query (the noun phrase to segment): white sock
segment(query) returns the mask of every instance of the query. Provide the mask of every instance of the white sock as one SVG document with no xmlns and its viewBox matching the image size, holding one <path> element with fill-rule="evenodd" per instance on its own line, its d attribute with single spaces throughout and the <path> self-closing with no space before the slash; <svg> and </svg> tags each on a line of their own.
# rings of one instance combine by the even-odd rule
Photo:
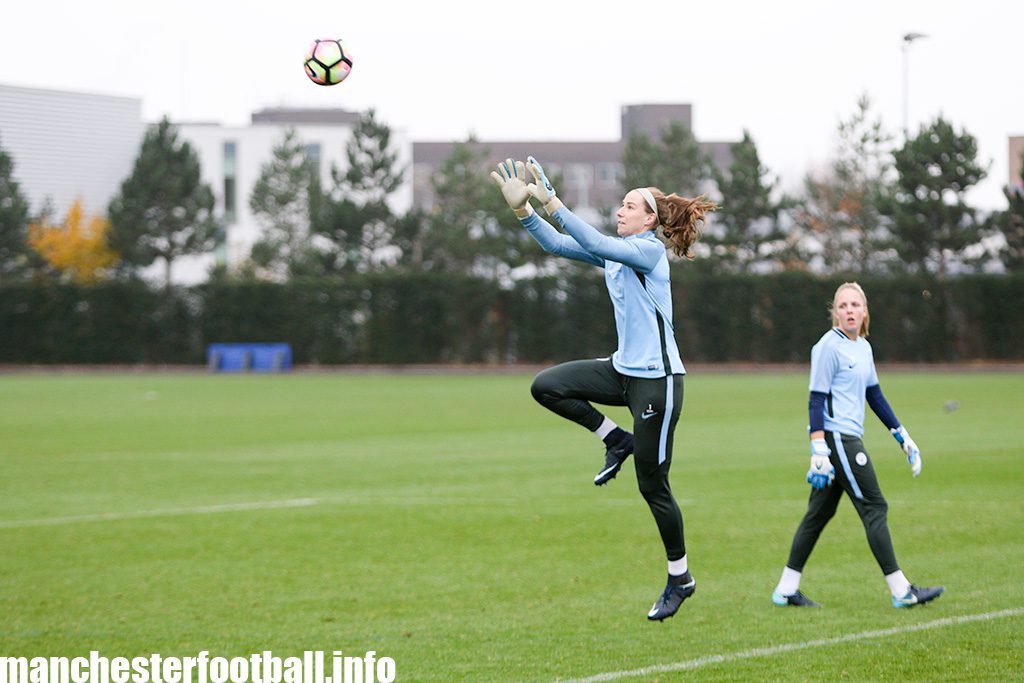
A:
<svg viewBox="0 0 1024 683">
<path fill-rule="evenodd" d="M 601 441 L 613 430 L 619 426 L 607 417 L 605 417 L 602 423 L 594 432 Z"/>
<path fill-rule="evenodd" d="M 683 557 L 677 560 L 668 560 L 668 574 L 675 576 L 680 576 L 686 573 L 688 570 L 687 558 L 685 554 Z"/>
<path fill-rule="evenodd" d="M 901 570 L 897 571 L 887 575 L 885 577 L 893 597 L 901 598 L 906 595 L 910 587 L 910 583 Z"/>
<path fill-rule="evenodd" d="M 778 585 L 776 591 L 782 595 L 786 596 L 793 595 L 799 589 L 799 585 L 802 573 L 785 566 Z"/>
</svg>

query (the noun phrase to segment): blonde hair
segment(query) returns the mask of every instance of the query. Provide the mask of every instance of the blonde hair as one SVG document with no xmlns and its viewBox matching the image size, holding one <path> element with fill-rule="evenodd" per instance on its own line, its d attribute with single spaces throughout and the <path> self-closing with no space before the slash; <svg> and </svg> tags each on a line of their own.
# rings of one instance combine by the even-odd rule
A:
<svg viewBox="0 0 1024 683">
<path fill-rule="evenodd" d="M 857 292 L 861 296 L 865 311 L 865 315 L 860 327 L 859 335 L 866 338 L 869 336 L 869 329 L 870 317 L 867 298 L 863 289 L 857 282 L 845 282 L 838 287 L 834 294 L 832 302 L 829 308 L 833 327 L 840 326 L 839 317 L 835 310 L 836 302 L 841 291 L 845 289 L 851 289 Z"/>
<path fill-rule="evenodd" d="M 674 194 L 666 195 L 656 187 L 646 188 L 655 199 L 657 211 L 645 204 L 648 213 L 656 215 L 656 219 L 660 221 L 660 232 L 676 255 L 690 259 L 694 257 L 691 247 L 699 239 L 706 214 L 719 208 L 717 204 L 708 200 L 705 194 L 691 200 Z"/>
</svg>

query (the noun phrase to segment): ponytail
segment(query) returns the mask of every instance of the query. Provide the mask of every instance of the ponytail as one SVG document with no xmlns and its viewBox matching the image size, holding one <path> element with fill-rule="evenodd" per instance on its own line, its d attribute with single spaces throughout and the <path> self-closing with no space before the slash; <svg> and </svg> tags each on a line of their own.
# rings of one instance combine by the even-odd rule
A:
<svg viewBox="0 0 1024 683">
<path fill-rule="evenodd" d="M 678 196 L 674 193 L 666 196 L 656 188 L 648 188 L 655 198 L 657 205 L 657 214 L 660 219 L 662 234 L 675 255 L 689 259 L 695 258 L 691 247 L 699 239 L 707 213 L 719 209 L 718 205 L 711 201 L 704 195 L 691 199 Z"/>
</svg>

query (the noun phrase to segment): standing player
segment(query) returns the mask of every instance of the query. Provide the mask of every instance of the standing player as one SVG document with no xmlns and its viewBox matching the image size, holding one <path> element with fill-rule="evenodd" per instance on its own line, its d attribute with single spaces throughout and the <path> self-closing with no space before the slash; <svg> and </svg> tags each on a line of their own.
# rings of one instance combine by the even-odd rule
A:
<svg viewBox="0 0 1024 683">
<path fill-rule="evenodd" d="M 640 491 L 655 518 L 669 563 L 666 587 L 647 615 L 649 620 L 660 621 L 674 615 L 684 600 L 695 592 L 695 581 L 688 569 L 681 514 L 669 484 L 673 435 L 683 402 L 683 376 L 685 371 L 674 339 L 669 265 L 665 245 L 655 232 L 659 232 L 677 255 L 692 258 L 691 245 L 698 239 L 704 216 L 716 206 L 700 198 L 687 199 L 652 188 L 639 188 L 627 192 L 617 213 L 617 237 L 606 236 L 565 208 L 535 158 L 527 157 L 534 184 L 526 185 L 524 163 L 509 159 L 490 174 L 530 235 L 549 253 L 604 268 L 606 284 L 613 306 L 619 347 L 610 358 L 572 361 L 539 372 L 531 388 L 534 398 L 546 408 L 592 431 L 606 446 L 605 463 L 593 482 L 600 486 L 613 479 L 632 452 Z M 633 416 L 633 433 L 625 431 L 592 406 L 591 402 L 615 406 L 628 406 Z M 535 213 L 527 200 L 533 195 L 568 234 L 561 233 Z"/>
<path fill-rule="evenodd" d="M 806 478 L 812 487 L 807 511 L 794 536 L 788 561 L 771 599 L 778 606 L 820 607 L 798 590 L 802 570 L 820 534 L 833 515 L 844 492 L 849 496 L 864 525 L 869 545 L 888 583 L 894 607 L 904 608 L 933 601 L 944 591 L 943 587 L 919 587 L 910 583 L 897 564 L 887 522 L 887 504 L 879 487 L 874 469 L 862 442 L 865 401 L 893 435 L 907 456 L 914 477 L 920 475 L 922 464 L 919 448 L 897 419 L 880 389 L 871 347 L 868 342 L 869 314 L 865 292 L 857 283 L 843 283 L 835 293 L 831 309 L 833 327 L 812 347 L 809 406 L 811 466 Z"/>
</svg>

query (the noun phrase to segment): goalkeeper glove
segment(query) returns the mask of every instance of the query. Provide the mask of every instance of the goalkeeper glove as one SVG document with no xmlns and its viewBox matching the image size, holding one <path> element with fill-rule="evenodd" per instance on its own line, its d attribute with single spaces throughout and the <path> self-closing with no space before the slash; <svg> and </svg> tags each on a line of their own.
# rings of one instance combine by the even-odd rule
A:
<svg viewBox="0 0 1024 683">
<path fill-rule="evenodd" d="M 490 176 L 500 189 L 505 200 L 509 206 L 519 217 L 524 218 L 528 215 L 528 202 L 530 195 L 525 180 L 526 176 L 524 162 L 509 159 L 497 165 L 497 170 L 491 172 Z"/>
<path fill-rule="evenodd" d="M 904 426 L 901 425 L 897 428 L 889 429 L 907 456 L 913 476 L 916 477 L 921 473 L 922 465 L 922 460 L 920 451 L 917 445 Z"/>
<path fill-rule="evenodd" d="M 809 470 L 807 474 L 807 482 L 811 484 L 812 488 L 818 490 L 824 489 L 831 484 L 834 478 L 835 471 L 829 459 L 831 452 L 824 439 L 813 439 L 810 443 L 811 457 Z"/>
<path fill-rule="evenodd" d="M 557 197 L 554 189 L 541 166 L 534 157 L 528 156 L 527 161 L 530 171 L 534 178 L 535 182 L 528 185 L 528 189 L 531 195 L 540 201 L 549 215 L 553 214 L 557 209 L 563 206 L 562 202 Z"/>
</svg>

